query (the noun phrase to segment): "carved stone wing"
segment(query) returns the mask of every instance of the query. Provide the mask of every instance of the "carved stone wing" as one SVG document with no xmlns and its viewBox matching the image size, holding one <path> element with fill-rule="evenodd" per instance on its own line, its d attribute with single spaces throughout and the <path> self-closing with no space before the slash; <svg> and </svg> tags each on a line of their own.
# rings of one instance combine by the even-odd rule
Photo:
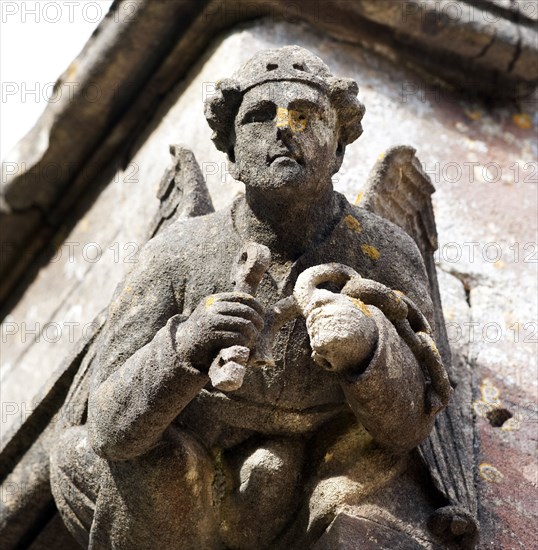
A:
<svg viewBox="0 0 538 550">
<path fill-rule="evenodd" d="M 149 238 L 153 237 L 160 231 L 177 219 L 182 218 L 200 216 L 214 212 L 214 208 L 204 179 L 199 166 L 192 151 L 180 145 L 170 145 L 170 152 L 172 159 L 172 163 L 163 176 L 157 192 L 157 197 L 160 201 L 159 209 L 150 225 Z"/>
<path fill-rule="evenodd" d="M 476 537 L 477 498 L 474 477 L 473 422 L 469 398 L 470 386 L 470 376 L 463 371 L 466 365 L 458 365 L 453 362 L 442 311 L 437 275 L 433 255 L 437 247 L 437 233 L 431 195 L 436 191 L 430 179 L 424 172 L 413 148 L 408 146 L 398 146 L 388 150 L 377 162 L 371 173 L 360 201 L 360 206 L 391 221 L 402 228 L 414 239 L 420 250 L 427 270 L 435 315 L 435 338 L 445 366 L 453 384 L 457 386 L 449 406 L 438 415 L 431 436 L 419 447 L 419 452 L 429 470 L 436 487 L 451 505 L 438 510 L 432 519 L 432 528 L 439 533 L 455 529 L 454 519 L 465 525 L 460 533 L 468 545 L 472 546 Z"/>
<path fill-rule="evenodd" d="M 53 522 L 54 504 L 49 481 L 49 454 L 55 440 L 56 429 L 84 423 L 86 414 L 91 368 L 99 343 L 99 336 L 106 320 L 106 308 L 91 323 L 91 335 L 87 330 L 86 338 L 79 341 L 72 352 L 53 375 L 29 417 L 9 435 L 0 450 L 0 487 L 3 497 L 0 502 L 0 539 L 5 550 L 23 547 L 37 535 L 47 520 Z M 147 234 L 149 240 L 177 219 L 204 215 L 214 211 L 210 196 L 196 159 L 191 151 L 178 145 L 173 145 L 169 148 L 172 155 L 172 163 L 163 176 L 158 191 L 160 204 Z"/>
</svg>

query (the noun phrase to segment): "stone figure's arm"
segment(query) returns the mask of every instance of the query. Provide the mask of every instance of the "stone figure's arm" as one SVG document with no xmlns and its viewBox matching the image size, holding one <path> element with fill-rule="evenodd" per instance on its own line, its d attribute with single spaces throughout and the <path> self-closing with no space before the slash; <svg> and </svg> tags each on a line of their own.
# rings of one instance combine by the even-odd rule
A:
<svg viewBox="0 0 538 550">
<path fill-rule="evenodd" d="M 190 365 L 176 350 L 176 331 L 183 318 L 178 314 L 177 297 L 174 293 L 170 272 L 163 264 L 159 249 L 150 241 L 144 249 L 134 270 L 117 289 L 108 311 L 108 317 L 100 343 L 89 399 L 88 420 L 90 442 L 97 453 L 109 459 L 125 459 L 141 454 L 155 444 L 175 417 L 208 381 L 207 375 Z"/>
<path fill-rule="evenodd" d="M 425 382 L 421 367 L 411 351 L 382 312 L 373 306 L 368 306 L 377 330 L 377 339 L 372 357 L 364 364 L 356 366 L 356 369 L 341 373 L 341 384 L 348 402 L 358 419 L 377 442 L 398 452 L 408 450 L 416 446 L 428 436 L 432 428 L 434 416 L 427 411 Z"/>
<path fill-rule="evenodd" d="M 325 290 L 320 290 L 312 295 L 311 310 L 307 319 L 314 360 L 323 367 L 336 371 L 348 402 L 358 418 L 376 441 L 396 451 L 404 451 L 416 446 L 430 434 L 435 415 L 430 414 L 426 400 L 426 383 L 423 371 L 425 364 L 420 364 L 406 342 L 381 310 L 381 301 L 376 308 L 374 298 L 366 298 L 368 305 L 341 295 L 331 294 L 334 298 L 323 306 Z M 393 233 L 395 245 L 387 255 L 384 263 L 379 265 L 379 280 L 384 288 L 401 291 L 409 297 L 433 327 L 433 309 L 427 275 L 420 253 L 414 242 L 398 229 L 392 226 L 387 229 Z M 355 291 L 357 299 L 362 293 L 359 285 Z M 322 306 L 316 308 L 316 299 Z"/>
<path fill-rule="evenodd" d="M 433 426 L 434 416 L 427 410 L 425 380 L 421 366 L 406 343 L 399 335 L 394 326 L 377 307 L 368 306 L 376 326 L 377 340 L 369 359 L 354 369 L 342 374 L 342 387 L 349 403 L 358 418 L 376 441 L 397 451 L 404 451 L 415 447 L 428 436 Z M 401 248 L 395 251 L 395 256 L 392 261 L 393 274 L 388 276 L 387 285 L 406 294 L 419 308 L 433 327 L 433 305 L 431 300 L 429 284 L 422 257 L 414 242 L 409 239 L 402 242 Z"/>
<path fill-rule="evenodd" d="M 97 453 L 111 460 L 129 459 L 145 452 L 157 443 L 175 418 L 209 381 L 207 371 L 218 350 L 236 345 L 252 347 L 263 324 L 261 307 L 251 295 L 237 292 L 216 294 L 204 298 L 187 319 L 180 314 L 178 304 L 183 302 L 182 290 L 187 274 L 180 272 L 180 262 L 184 260 L 184 253 L 170 253 L 166 241 L 166 232 L 147 244 L 136 267 L 117 291 L 109 310 L 108 317 L 101 343 L 89 398 L 88 423 L 90 442 Z"/>
</svg>

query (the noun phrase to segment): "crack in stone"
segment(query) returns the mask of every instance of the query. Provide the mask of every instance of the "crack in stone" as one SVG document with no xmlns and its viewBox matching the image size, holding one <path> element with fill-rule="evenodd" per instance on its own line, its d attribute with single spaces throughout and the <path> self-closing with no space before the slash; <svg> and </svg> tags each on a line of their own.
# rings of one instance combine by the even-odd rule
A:
<svg viewBox="0 0 538 550">
<path fill-rule="evenodd" d="M 475 57 L 474 59 L 479 59 L 485 56 L 487 53 L 491 48 L 495 42 L 497 38 L 497 36 L 496 29 L 495 28 L 491 39 L 482 49 Z"/>
<path fill-rule="evenodd" d="M 441 265 L 435 266 L 442 271 L 454 277 L 460 281 L 463 287 L 465 294 L 465 298 L 467 303 L 470 309 L 472 307 L 471 300 L 471 290 L 476 287 L 484 284 L 482 277 L 474 275 L 470 273 L 460 272 L 446 268 Z"/>
<path fill-rule="evenodd" d="M 522 52 L 522 37 L 521 30 L 518 25 L 516 27 L 518 35 L 518 39 L 515 47 L 514 54 L 507 68 L 507 74 L 511 74 L 517 62 L 521 56 Z"/>
</svg>

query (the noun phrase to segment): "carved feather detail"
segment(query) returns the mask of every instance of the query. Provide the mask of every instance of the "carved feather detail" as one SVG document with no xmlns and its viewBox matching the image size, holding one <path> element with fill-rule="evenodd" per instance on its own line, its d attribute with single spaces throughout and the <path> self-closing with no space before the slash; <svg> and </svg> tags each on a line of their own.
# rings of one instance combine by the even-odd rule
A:
<svg viewBox="0 0 538 550">
<path fill-rule="evenodd" d="M 437 247 L 437 233 L 431 195 L 436 191 L 430 179 L 424 172 L 413 148 L 406 146 L 399 146 L 390 149 L 378 160 L 369 177 L 360 205 L 366 209 L 389 220 L 405 230 L 415 241 L 422 255 L 427 270 L 434 309 L 435 323 L 434 334 L 444 364 L 452 381 L 460 379 L 454 368 L 443 315 L 436 270 L 433 254 Z M 449 406 L 438 415 L 431 436 L 419 447 L 419 453 L 427 466 L 436 487 L 452 506 L 440 510 L 432 523 L 438 522 L 444 510 L 468 523 L 467 540 L 473 545 L 476 532 L 477 497 L 474 479 L 474 432 L 472 414 L 466 394 L 470 388 L 464 388 L 468 383 L 457 387 Z M 443 526 L 439 526 L 439 531 L 445 530 Z"/>
<path fill-rule="evenodd" d="M 158 188 L 157 197 L 160 201 L 159 209 L 150 226 L 149 238 L 151 238 L 174 221 L 180 218 L 200 216 L 215 212 L 207 186 L 195 157 L 192 151 L 180 145 L 170 145 L 170 151 L 172 162 L 165 172 Z"/>
</svg>

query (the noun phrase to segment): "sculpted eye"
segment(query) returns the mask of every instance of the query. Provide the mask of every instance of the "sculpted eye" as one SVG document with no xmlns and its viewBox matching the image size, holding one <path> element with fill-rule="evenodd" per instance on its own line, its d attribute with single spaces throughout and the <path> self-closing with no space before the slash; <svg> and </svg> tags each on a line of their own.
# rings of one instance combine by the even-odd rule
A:
<svg viewBox="0 0 538 550">
<path fill-rule="evenodd" d="M 259 122 L 266 122 L 271 121 L 275 118 L 276 114 L 276 107 L 273 103 L 267 102 L 252 109 L 247 112 L 244 117 L 242 123 L 245 124 Z"/>
<path fill-rule="evenodd" d="M 326 120 L 326 115 L 325 110 L 322 105 L 317 104 L 307 100 L 297 100 L 290 105 L 290 107 L 295 113 L 295 117 L 297 121 L 304 124 L 308 122 L 317 119 Z"/>
</svg>

